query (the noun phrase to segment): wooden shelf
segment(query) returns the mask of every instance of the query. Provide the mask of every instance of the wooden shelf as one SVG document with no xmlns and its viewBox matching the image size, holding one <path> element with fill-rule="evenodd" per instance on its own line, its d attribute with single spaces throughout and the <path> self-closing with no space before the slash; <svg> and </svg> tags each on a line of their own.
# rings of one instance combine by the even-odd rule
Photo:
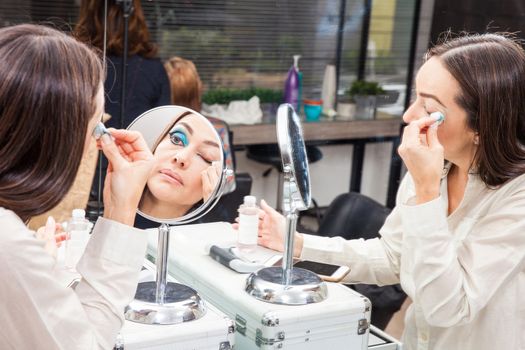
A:
<svg viewBox="0 0 525 350">
<path fill-rule="evenodd" d="M 302 124 L 304 137 L 305 141 L 324 141 L 347 140 L 377 137 L 394 137 L 399 136 L 399 128 L 402 121 L 400 117 L 390 119 L 366 120 L 303 122 Z M 271 143 L 277 143 L 276 131 L 275 124 L 269 123 L 267 124 L 241 125 L 231 125 L 230 129 L 234 132 L 233 143 L 236 146 Z"/>
</svg>

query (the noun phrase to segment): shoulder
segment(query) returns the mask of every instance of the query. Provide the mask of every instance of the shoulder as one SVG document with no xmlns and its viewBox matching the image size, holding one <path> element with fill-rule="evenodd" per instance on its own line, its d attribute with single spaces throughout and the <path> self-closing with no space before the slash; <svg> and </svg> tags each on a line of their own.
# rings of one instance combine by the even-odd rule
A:
<svg viewBox="0 0 525 350">
<path fill-rule="evenodd" d="M 6 236 L 13 236 L 9 232 L 18 231 L 22 231 L 30 234 L 32 231 L 28 229 L 24 222 L 12 211 L 4 208 L 0 206 L 0 227 L 2 227 L 2 230 L 0 230 L 2 239 Z"/>
<path fill-rule="evenodd" d="M 164 66 L 160 58 L 147 58 L 140 56 L 137 55 L 135 56 L 137 60 L 140 60 L 142 66 L 145 67 L 153 69 L 160 69 L 164 70 Z"/>
<path fill-rule="evenodd" d="M 521 175 L 516 177 L 495 188 L 491 189 L 493 193 L 495 199 L 501 198 L 502 199 L 515 198 L 513 199 L 522 198 L 525 204 L 525 174 Z"/>
<path fill-rule="evenodd" d="M 35 246 L 44 246 L 41 242 L 37 241 L 34 236 L 34 232 L 28 228 L 22 220 L 13 212 L 4 208 L 0 208 L 0 227 L 2 228 L 0 231 L 0 254 L 2 259 L 16 259 L 22 255 L 22 251 L 27 251 L 28 248 Z"/>
</svg>

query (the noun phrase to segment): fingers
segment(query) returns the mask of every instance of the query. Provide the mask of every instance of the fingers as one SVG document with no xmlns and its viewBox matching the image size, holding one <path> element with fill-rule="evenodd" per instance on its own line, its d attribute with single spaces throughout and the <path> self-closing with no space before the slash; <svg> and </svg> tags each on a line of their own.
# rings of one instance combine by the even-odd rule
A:
<svg viewBox="0 0 525 350">
<path fill-rule="evenodd" d="M 118 148 L 116 143 L 112 140 L 110 136 L 106 134 L 103 134 L 100 139 L 99 143 L 104 154 L 107 158 L 109 162 L 113 167 L 120 168 L 126 161 L 120 152 L 119 148 Z"/>
<path fill-rule="evenodd" d="M 437 134 L 438 125 L 439 124 L 435 123 L 428 128 L 427 133 L 427 140 L 428 146 L 432 148 L 437 147 L 442 147 L 439 141 Z"/>
<path fill-rule="evenodd" d="M 45 227 L 39 227 L 35 233 L 35 237 L 40 240 L 44 240 L 45 236 Z"/>
<path fill-rule="evenodd" d="M 110 162 L 114 164 L 114 165 L 121 164 L 123 160 L 129 161 L 133 161 L 141 159 L 149 159 L 153 157 L 151 152 L 144 139 L 140 133 L 136 131 L 120 130 L 110 128 L 111 135 L 114 139 L 114 142 L 109 135 L 103 135 L 99 144 L 102 150 Z"/>
<path fill-rule="evenodd" d="M 420 134 L 426 131 L 426 129 L 436 122 L 436 117 L 431 117 L 429 116 L 427 117 L 420 118 L 411 122 L 404 128 L 403 135 L 403 142 L 407 142 L 420 144 L 419 139 Z"/>
<path fill-rule="evenodd" d="M 206 168 L 206 170 L 201 171 L 201 177 L 203 192 L 203 199 L 206 201 L 210 194 L 212 186 L 212 181 L 210 178 L 209 173 Z"/>
<path fill-rule="evenodd" d="M 222 168 L 219 162 L 214 162 L 204 170 L 202 171 L 201 176 L 203 187 L 203 198 L 205 202 L 210 196 L 215 189 L 219 180 Z"/>
<path fill-rule="evenodd" d="M 261 199 L 261 208 L 264 212 L 264 214 L 271 214 L 269 215 L 275 214 L 280 215 L 277 211 L 267 204 L 267 202 L 263 199 Z"/>
<path fill-rule="evenodd" d="M 61 242 L 66 241 L 68 237 L 67 233 L 63 232 L 61 233 L 59 233 L 55 234 L 55 242 L 58 248 L 59 246 L 60 248 Z"/>
</svg>

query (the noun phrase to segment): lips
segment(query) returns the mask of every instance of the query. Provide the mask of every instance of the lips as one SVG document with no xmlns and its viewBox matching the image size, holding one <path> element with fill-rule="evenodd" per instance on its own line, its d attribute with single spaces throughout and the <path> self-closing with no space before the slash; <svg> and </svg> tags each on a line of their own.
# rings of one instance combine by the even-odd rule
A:
<svg viewBox="0 0 525 350">
<path fill-rule="evenodd" d="M 184 183 L 180 175 L 169 169 L 162 169 L 158 172 L 163 175 L 165 179 L 166 179 L 170 182 L 181 185 L 185 184 Z"/>
</svg>

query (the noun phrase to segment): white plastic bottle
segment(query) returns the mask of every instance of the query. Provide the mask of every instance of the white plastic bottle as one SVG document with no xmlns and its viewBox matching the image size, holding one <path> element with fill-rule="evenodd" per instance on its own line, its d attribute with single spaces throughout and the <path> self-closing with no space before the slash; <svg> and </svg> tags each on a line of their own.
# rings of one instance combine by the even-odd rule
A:
<svg viewBox="0 0 525 350">
<path fill-rule="evenodd" d="M 254 250 L 257 245 L 258 231 L 259 209 L 256 204 L 256 196 L 244 196 L 244 203 L 238 208 L 239 216 L 238 247 L 242 252 L 250 252 Z"/>
<path fill-rule="evenodd" d="M 82 209 L 74 209 L 72 212 L 72 216 L 67 225 L 67 232 L 68 238 L 65 243 L 65 267 L 69 269 L 75 269 L 77 264 L 81 257 L 85 249 L 90 237 L 91 224 L 85 217 L 85 211 Z"/>
</svg>

